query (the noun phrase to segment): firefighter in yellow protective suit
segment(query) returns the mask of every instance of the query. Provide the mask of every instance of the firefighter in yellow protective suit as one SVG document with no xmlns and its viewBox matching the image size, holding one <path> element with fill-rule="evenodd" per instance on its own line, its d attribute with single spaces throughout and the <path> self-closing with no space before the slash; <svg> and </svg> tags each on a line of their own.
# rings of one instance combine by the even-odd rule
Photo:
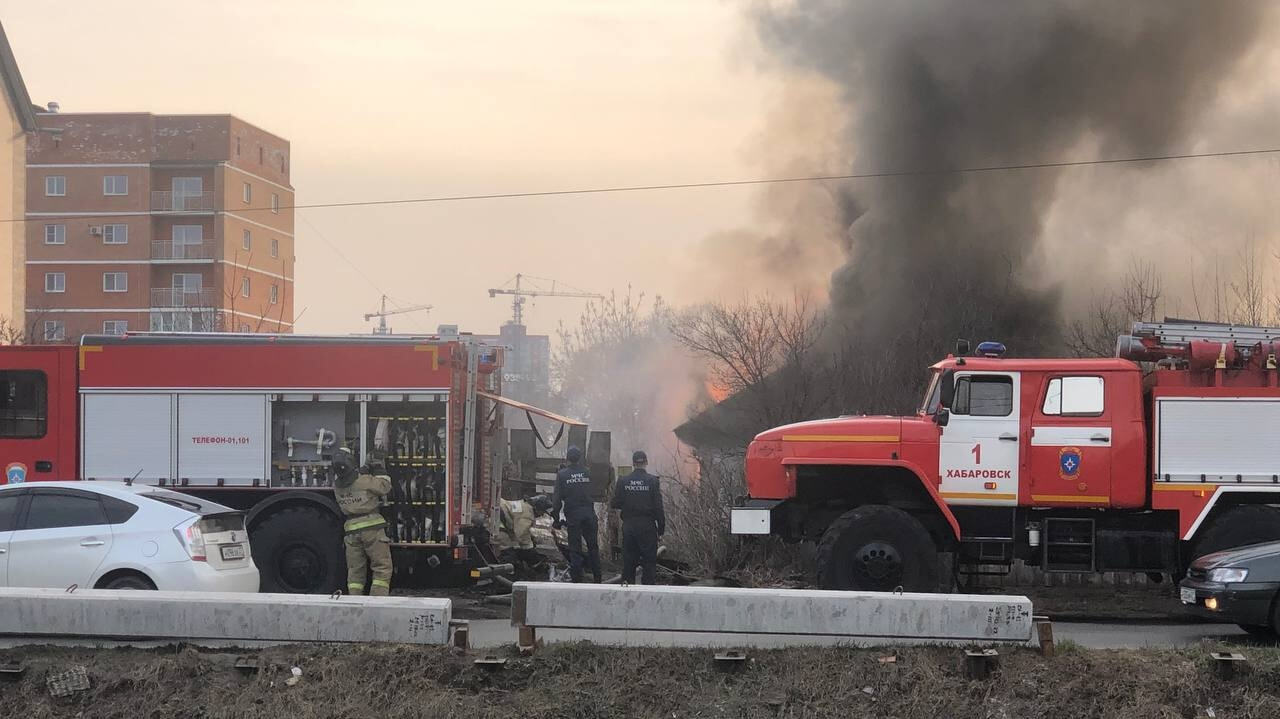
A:
<svg viewBox="0 0 1280 719">
<path fill-rule="evenodd" d="M 544 560 L 537 550 L 532 531 L 538 516 L 549 513 L 551 506 L 551 500 L 543 494 L 527 500 L 502 500 L 499 505 L 500 513 L 500 531 L 496 538 L 500 561 L 506 561 L 532 567 L 542 564 Z"/>
<path fill-rule="evenodd" d="M 386 521 L 378 509 L 382 499 L 391 491 L 391 479 L 384 475 L 373 475 L 372 470 L 358 471 L 352 453 L 347 448 L 340 448 L 333 461 L 335 476 L 335 498 L 344 516 L 344 541 L 348 573 L 347 594 L 357 595 L 364 594 L 366 571 L 371 570 L 370 596 L 388 596 L 393 568 L 389 540 L 385 528 Z"/>
</svg>

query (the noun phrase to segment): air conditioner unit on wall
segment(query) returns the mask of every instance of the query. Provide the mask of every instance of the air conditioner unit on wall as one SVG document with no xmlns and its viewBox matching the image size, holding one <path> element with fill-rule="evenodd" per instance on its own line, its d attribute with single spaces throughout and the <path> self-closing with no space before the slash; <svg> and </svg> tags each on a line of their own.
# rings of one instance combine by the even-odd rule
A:
<svg viewBox="0 0 1280 719">
<path fill-rule="evenodd" d="M 89 226 L 89 234 L 92 236 L 100 236 L 103 234 L 103 230 L 102 226 Z"/>
</svg>

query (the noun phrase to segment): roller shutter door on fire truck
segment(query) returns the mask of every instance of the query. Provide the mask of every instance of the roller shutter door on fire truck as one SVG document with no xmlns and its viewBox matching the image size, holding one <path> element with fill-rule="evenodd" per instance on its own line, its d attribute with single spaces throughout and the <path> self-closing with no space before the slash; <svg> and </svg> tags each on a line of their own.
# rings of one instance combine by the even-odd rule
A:
<svg viewBox="0 0 1280 719">
<path fill-rule="evenodd" d="M 169 480 L 173 475 L 172 448 L 172 396 L 168 394 L 105 394 L 86 394 L 82 396 L 83 448 L 81 477 L 88 479 L 121 479 L 137 477 L 138 482 L 152 484 L 161 479 Z"/>
<path fill-rule="evenodd" d="M 177 444 L 178 454 L 178 478 L 193 484 L 216 484 L 218 479 L 229 485 L 252 485 L 255 480 L 265 485 L 267 466 L 267 398 L 261 395 L 209 394 L 182 394 L 178 400 Z"/>
</svg>

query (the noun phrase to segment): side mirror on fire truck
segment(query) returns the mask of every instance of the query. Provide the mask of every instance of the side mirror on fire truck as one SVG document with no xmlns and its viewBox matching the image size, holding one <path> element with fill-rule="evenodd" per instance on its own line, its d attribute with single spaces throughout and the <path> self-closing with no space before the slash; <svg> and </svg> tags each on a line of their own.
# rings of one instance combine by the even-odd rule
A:
<svg viewBox="0 0 1280 719">
<path fill-rule="evenodd" d="M 946 427 L 949 422 L 949 418 L 950 414 L 948 409 L 940 407 L 934 414 L 933 417 L 934 422 L 940 427 Z"/>
<path fill-rule="evenodd" d="M 948 369 L 943 372 L 941 379 L 940 394 L 940 407 L 946 409 L 950 408 L 954 399 L 955 391 L 955 373 L 954 369 Z"/>
<path fill-rule="evenodd" d="M 971 351 L 970 342 L 966 339 L 957 339 L 955 347 L 955 357 L 965 357 L 969 355 Z"/>
</svg>

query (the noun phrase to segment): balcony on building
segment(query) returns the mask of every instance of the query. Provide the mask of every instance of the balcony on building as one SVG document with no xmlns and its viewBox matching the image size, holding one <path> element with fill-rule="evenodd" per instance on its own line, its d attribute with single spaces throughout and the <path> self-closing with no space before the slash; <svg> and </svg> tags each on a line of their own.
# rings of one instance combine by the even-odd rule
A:
<svg viewBox="0 0 1280 719">
<path fill-rule="evenodd" d="M 191 290 L 168 288 L 152 288 L 151 293 L 151 308 L 207 308 L 216 307 L 218 298 L 214 290 L 210 289 Z"/>
<path fill-rule="evenodd" d="M 152 191 L 151 196 L 151 212 L 180 213 L 212 213 L 215 208 L 214 192 L 208 191 L 190 191 L 184 192 L 162 191 Z"/>
<path fill-rule="evenodd" d="M 209 309 L 202 310 L 153 310 L 150 314 L 150 332 L 215 332 L 221 330 L 217 311 Z"/>
<path fill-rule="evenodd" d="M 158 263 L 189 264 L 208 264 L 214 261 L 213 256 L 217 240 L 193 244 L 189 242 L 176 242 L 168 240 L 151 242 L 151 260 Z"/>
</svg>

